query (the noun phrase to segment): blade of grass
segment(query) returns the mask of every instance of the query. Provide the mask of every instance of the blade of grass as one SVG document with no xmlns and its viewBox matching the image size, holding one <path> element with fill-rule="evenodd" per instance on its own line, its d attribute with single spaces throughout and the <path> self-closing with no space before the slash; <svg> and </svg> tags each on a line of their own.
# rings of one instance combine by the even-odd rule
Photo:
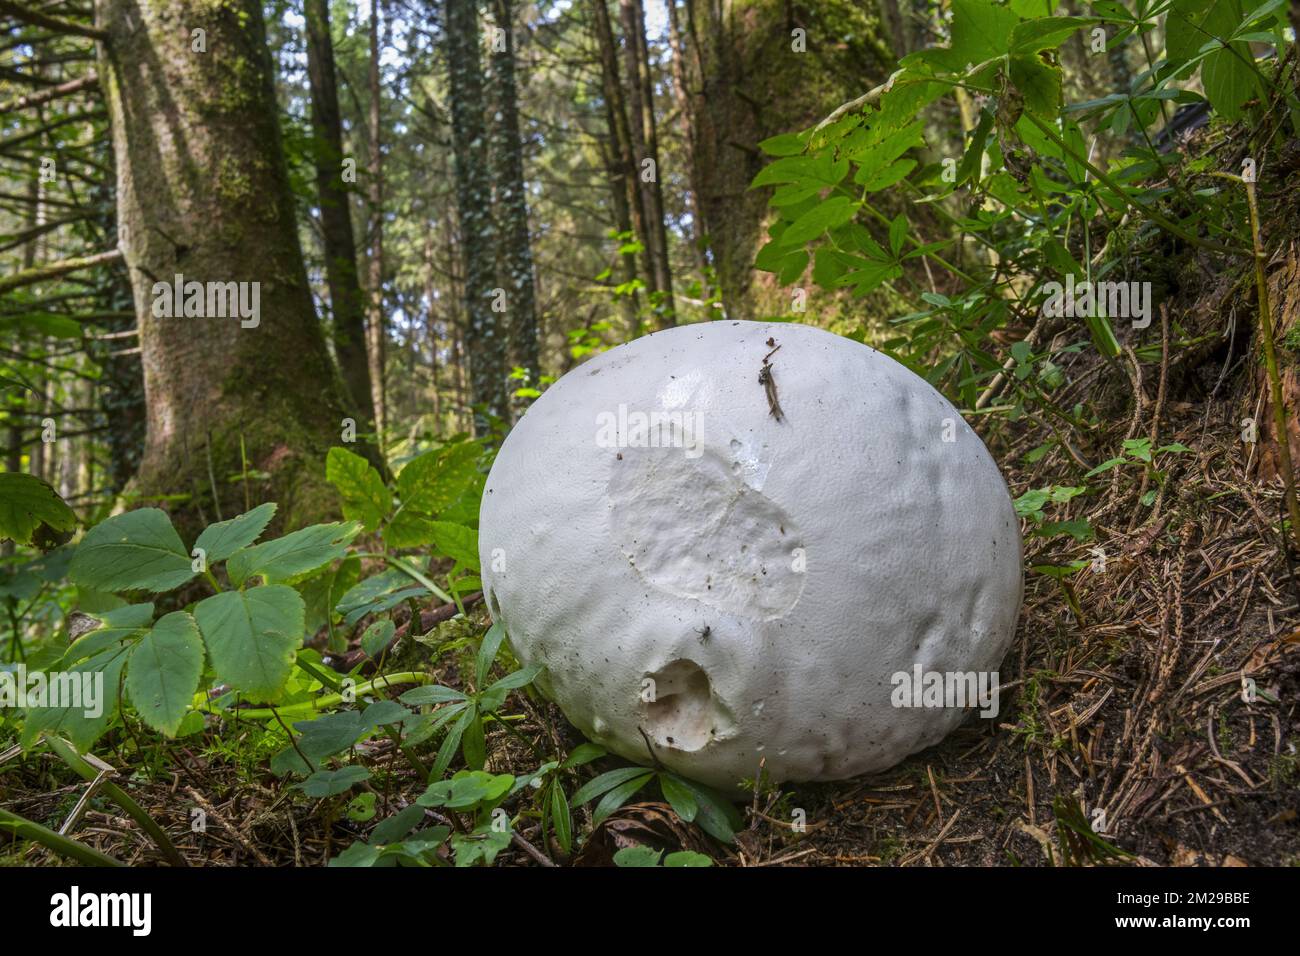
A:
<svg viewBox="0 0 1300 956">
<path fill-rule="evenodd" d="M 52 830 L 4 809 L 0 809 L 0 831 L 6 831 L 39 844 L 54 852 L 88 866 L 111 867 L 123 867 L 123 863 L 79 841 L 62 835 Z"/>
</svg>

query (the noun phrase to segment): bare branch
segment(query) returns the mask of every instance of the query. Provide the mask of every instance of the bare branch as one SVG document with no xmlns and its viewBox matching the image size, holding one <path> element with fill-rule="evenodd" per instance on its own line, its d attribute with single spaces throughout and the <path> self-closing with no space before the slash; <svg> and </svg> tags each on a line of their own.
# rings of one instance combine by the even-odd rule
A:
<svg viewBox="0 0 1300 956">
<path fill-rule="evenodd" d="M 47 29 L 57 33 L 80 36 L 101 41 L 107 41 L 109 35 L 104 31 L 61 18 L 37 12 L 14 0 L 0 0 L 0 13 L 7 14 L 22 22 Z"/>
<path fill-rule="evenodd" d="M 4 293 L 16 288 L 59 277 L 66 274 L 116 262 L 122 259 L 122 251 L 115 249 L 89 256 L 68 259 L 20 271 L 12 275 L 0 279 L 0 293 Z"/>
<path fill-rule="evenodd" d="M 54 87 L 20 97 L 0 105 L 0 115 L 23 109 L 41 105 L 50 101 L 71 95 L 85 89 L 98 87 L 99 80 L 96 74 L 92 73 L 84 77 L 64 83 Z M 4 4 L 5 0 L 0 0 L 0 9 Z"/>
</svg>

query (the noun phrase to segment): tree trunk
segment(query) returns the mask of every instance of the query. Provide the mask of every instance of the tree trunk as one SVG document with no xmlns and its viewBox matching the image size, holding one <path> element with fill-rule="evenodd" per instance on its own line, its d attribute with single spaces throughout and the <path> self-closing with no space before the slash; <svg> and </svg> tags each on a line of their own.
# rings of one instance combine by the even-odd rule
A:
<svg viewBox="0 0 1300 956">
<path fill-rule="evenodd" d="M 479 50 L 480 38 L 476 0 L 446 0 L 446 31 L 455 163 L 456 193 L 464 278 L 464 300 L 468 326 L 466 343 L 469 353 L 471 398 L 474 408 L 474 431 L 479 436 L 490 434 L 492 419 L 508 422 L 509 404 L 507 335 L 492 307 L 494 272 L 494 233 L 491 210 L 491 189 L 486 164 L 484 80 Z"/>
<path fill-rule="evenodd" d="M 119 237 L 130 270 L 138 322 L 147 404 L 147 435 L 143 459 L 131 490 L 144 497 L 190 493 L 189 502 L 170 505 L 187 532 L 205 515 L 243 511 L 243 494 L 230 478 L 242 471 L 241 442 L 252 468 L 270 476 L 252 481 L 266 499 L 278 500 L 283 525 L 306 524 L 336 511 L 336 495 L 324 479 L 323 457 L 350 411 L 314 312 L 296 226 L 260 3 L 234 0 L 217 7 L 202 0 L 174 0 L 168 4 L 107 0 L 98 6 L 98 24 L 111 39 L 99 49 L 101 82 L 108 102 L 116 163 Z M 172 317 L 172 284 L 176 275 L 216 291 L 241 293 L 245 308 L 232 318 L 222 302 L 191 297 L 192 313 Z M 200 29 L 208 52 L 193 51 Z"/>
<path fill-rule="evenodd" d="M 692 252 L 703 283 L 707 286 L 709 265 L 698 200 L 700 190 L 698 165 L 695 158 L 696 154 L 695 134 L 697 125 L 693 115 L 694 103 L 689 86 L 689 70 L 676 0 L 665 0 L 667 11 L 671 57 L 673 95 L 681 121 L 684 147 L 691 187 L 686 197 L 686 208 L 691 220 L 691 238 Z"/>
<path fill-rule="evenodd" d="M 673 294 L 671 265 L 669 261 L 659 161 L 657 131 L 647 43 L 644 28 L 644 11 L 640 0 L 619 0 L 624 37 L 624 49 L 628 82 L 630 119 L 633 147 L 636 154 L 636 180 L 641 193 L 646 222 L 646 241 L 650 249 L 650 262 L 658 295 L 654 304 L 657 328 L 666 328 L 675 324 L 675 306 Z"/>
<path fill-rule="evenodd" d="M 308 77 L 310 82 L 314 147 L 313 151 L 327 281 L 332 315 L 332 339 L 338 364 L 351 398 L 369 424 L 373 419 L 372 385 L 368 360 L 364 301 L 357 270 L 357 253 L 352 225 L 348 190 L 343 178 L 343 145 L 328 0 L 303 0 L 306 25 Z"/>
<path fill-rule="evenodd" d="M 633 234 L 641 245 L 642 277 L 648 294 L 653 297 L 657 289 L 651 244 L 647 232 L 647 215 L 644 203 L 644 195 L 638 184 L 636 151 L 618 64 L 617 46 L 605 0 L 590 0 L 593 16 L 593 23 L 601 69 L 602 89 L 610 135 L 618 161 L 618 172 L 621 179 Z"/>
<path fill-rule="evenodd" d="M 386 330 L 383 282 L 383 172 L 381 130 L 380 35 L 381 0 L 372 0 L 369 35 L 370 51 L 368 74 L 368 140 L 370 157 L 368 191 L 370 252 L 368 262 L 369 307 L 366 325 L 368 361 L 375 425 L 381 454 L 386 445 L 385 435 L 388 424 L 387 393 L 385 377 L 385 362 Z"/>
<path fill-rule="evenodd" d="M 537 387 L 539 378 L 539 348 L 533 265 L 524 177 L 523 150 L 519 127 L 513 20 L 514 0 L 493 0 L 493 14 L 497 27 L 503 31 L 501 48 L 493 47 L 490 62 L 495 105 L 492 142 L 494 177 L 497 189 L 496 204 L 500 216 L 501 262 L 509 322 L 510 362 L 526 370 L 530 387 Z"/>
<path fill-rule="evenodd" d="M 430 359 L 430 374 L 432 398 L 432 415 L 436 434 L 443 435 L 443 428 L 440 391 L 439 386 L 439 341 L 436 318 L 436 305 L 437 299 L 434 272 L 434 247 L 432 225 L 427 218 L 424 225 L 423 246 L 423 261 L 424 296 L 426 307 L 426 329 Z"/>
<path fill-rule="evenodd" d="M 765 138 L 810 127 L 836 107 L 882 81 L 893 60 L 877 36 L 878 24 L 870 7 L 832 0 L 809 6 L 792 6 L 783 0 L 686 0 L 685 34 L 689 49 L 686 60 L 693 106 L 697 199 L 727 317 L 749 319 L 785 311 L 785 297 L 767 277 L 756 284 L 753 261 L 764 239 L 764 224 L 769 214 L 767 189 L 749 190 L 750 183 L 766 161 L 757 144 Z M 803 29 L 802 44 L 791 32 Z"/>
</svg>

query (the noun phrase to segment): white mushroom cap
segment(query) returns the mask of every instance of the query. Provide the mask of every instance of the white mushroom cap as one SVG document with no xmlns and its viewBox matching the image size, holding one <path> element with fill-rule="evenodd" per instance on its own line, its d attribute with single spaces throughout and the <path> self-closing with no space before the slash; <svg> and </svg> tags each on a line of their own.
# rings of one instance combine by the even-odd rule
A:
<svg viewBox="0 0 1300 956">
<path fill-rule="evenodd" d="M 649 764 L 645 732 L 663 766 L 705 783 L 728 787 L 755 776 L 762 756 L 773 780 L 833 780 L 887 768 L 945 736 L 967 716 L 961 707 L 895 707 L 893 674 L 994 671 L 1012 640 L 1024 583 L 1019 525 L 1005 483 L 986 448 L 949 402 L 920 377 L 873 349 L 808 325 L 722 321 L 676 327 L 610 350 L 573 370 L 541 396 L 508 435 L 489 475 L 481 509 L 480 546 L 487 603 L 522 662 L 546 665 L 539 685 L 589 738 L 636 762 Z M 775 418 L 761 375 L 771 339 L 779 348 L 768 360 L 782 419 Z M 638 414 L 668 413 L 669 425 L 638 432 Z"/>
</svg>

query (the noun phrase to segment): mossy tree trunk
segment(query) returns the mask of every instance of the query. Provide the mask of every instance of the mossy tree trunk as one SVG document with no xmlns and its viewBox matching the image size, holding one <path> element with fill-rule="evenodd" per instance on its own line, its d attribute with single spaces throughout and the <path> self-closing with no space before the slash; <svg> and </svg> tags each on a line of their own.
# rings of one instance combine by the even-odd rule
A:
<svg viewBox="0 0 1300 956">
<path fill-rule="evenodd" d="M 96 23 L 109 37 L 99 48 L 99 73 L 108 104 L 116 163 L 119 241 L 129 267 L 138 322 L 147 406 L 147 434 L 142 462 L 129 491 L 147 497 L 190 495 L 185 501 L 165 500 L 184 529 L 243 511 L 248 499 L 278 499 L 284 525 L 304 524 L 334 512 L 335 499 L 323 476 L 323 458 L 329 446 L 339 441 L 344 419 L 355 416 L 327 351 L 309 291 L 283 152 L 261 5 L 253 0 L 100 0 Z M 258 282 L 259 322 L 211 314 L 165 317 L 159 283 L 171 284 L 178 274 L 188 283 L 244 283 L 249 304 Z M 245 480 L 241 443 L 250 469 L 268 475 Z"/>
<path fill-rule="evenodd" d="M 710 247 L 723 303 L 730 318 L 751 319 L 788 310 L 771 281 L 755 282 L 754 257 L 766 238 L 763 226 L 768 216 L 769 190 L 749 190 L 749 183 L 767 161 L 756 144 L 769 137 L 807 128 L 842 103 L 881 83 L 893 66 L 893 53 L 881 38 L 882 26 L 873 4 L 829 0 L 810 6 L 793 6 L 781 0 L 692 0 L 685 6 L 685 80 L 693 103 L 689 113 L 698 205 Z"/>
<path fill-rule="evenodd" d="M 514 0 L 492 0 L 493 19 L 502 33 L 500 43 L 493 46 L 490 58 L 490 80 L 495 108 L 491 128 L 493 177 L 496 188 L 496 204 L 500 221 L 497 231 L 500 236 L 500 275 L 505 290 L 509 320 L 509 362 L 525 369 L 529 376 L 528 384 L 537 388 L 540 369 L 533 263 L 524 175 L 523 145 L 520 132 L 514 24 Z"/>
<path fill-rule="evenodd" d="M 320 225 L 332 317 L 332 337 L 337 360 L 352 401 L 367 419 L 372 419 L 372 389 L 366 337 L 365 307 L 357 269 L 357 253 L 350 212 L 348 188 L 344 181 L 342 132 L 328 0 L 304 0 L 308 72 L 311 94 L 313 137 L 313 154 L 320 211 Z"/>
<path fill-rule="evenodd" d="M 474 407 L 474 430 L 478 436 L 491 432 L 491 419 L 509 421 L 508 338 L 499 313 L 493 311 L 496 239 L 492 213 L 492 191 L 488 173 L 485 113 L 485 80 L 480 53 L 482 44 L 476 0 L 447 0 L 445 7 L 445 31 L 451 105 L 460 250 L 464 278 L 463 297 L 467 319 L 466 343 L 469 355 L 471 400 Z"/>
</svg>

